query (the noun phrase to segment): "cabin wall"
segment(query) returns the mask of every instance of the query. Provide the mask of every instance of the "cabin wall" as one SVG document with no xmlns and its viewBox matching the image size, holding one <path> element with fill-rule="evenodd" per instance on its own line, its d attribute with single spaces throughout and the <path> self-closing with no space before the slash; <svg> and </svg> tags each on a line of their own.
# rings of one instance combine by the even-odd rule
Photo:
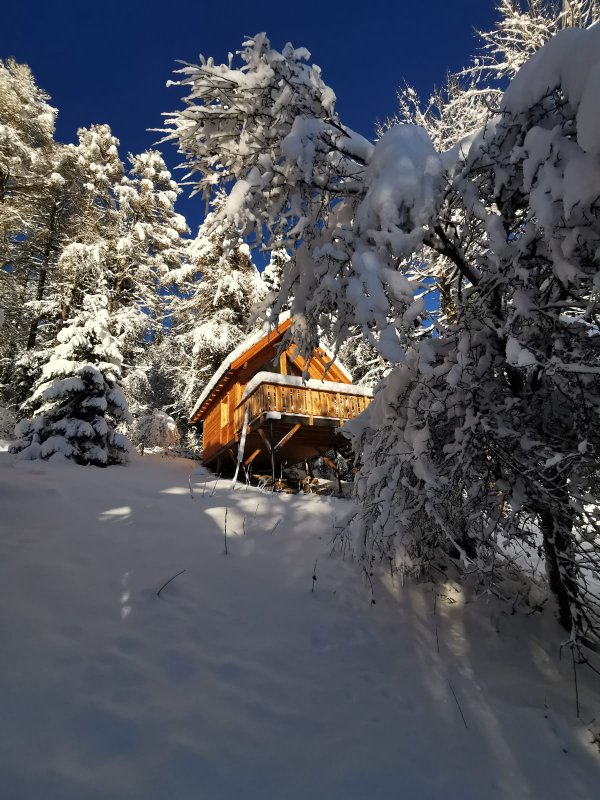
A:
<svg viewBox="0 0 600 800">
<path fill-rule="evenodd" d="M 234 425 L 234 411 L 242 396 L 243 390 L 238 383 L 234 383 L 220 392 L 213 400 L 204 418 L 203 429 L 203 460 L 210 458 L 235 438 Z"/>
<path fill-rule="evenodd" d="M 204 419 L 203 426 L 203 459 L 211 456 L 220 449 L 220 433 L 221 429 L 220 422 L 220 403 L 216 402 L 209 410 Z"/>
</svg>

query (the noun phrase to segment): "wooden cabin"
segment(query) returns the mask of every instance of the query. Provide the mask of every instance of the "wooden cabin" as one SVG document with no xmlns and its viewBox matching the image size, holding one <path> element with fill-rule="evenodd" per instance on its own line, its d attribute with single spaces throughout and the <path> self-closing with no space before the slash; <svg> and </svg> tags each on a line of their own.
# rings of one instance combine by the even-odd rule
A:
<svg viewBox="0 0 600 800">
<path fill-rule="evenodd" d="M 347 447 L 347 440 L 338 433 L 344 422 L 359 415 L 371 401 L 372 393 L 367 387 L 354 386 L 348 371 L 323 348 L 316 348 L 310 361 L 304 361 L 293 344 L 282 350 L 282 338 L 292 323 L 289 317 L 267 334 L 261 332 L 249 338 L 225 360 L 199 398 L 190 416 L 190 423 L 203 425 L 203 464 L 220 470 L 224 459 L 247 468 L 252 464 L 253 469 L 266 469 L 274 475 L 276 466 L 302 463 L 329 450 Z M 308 373 L 309 379 L 304 381 L 303 374 Z"/>
</svg>

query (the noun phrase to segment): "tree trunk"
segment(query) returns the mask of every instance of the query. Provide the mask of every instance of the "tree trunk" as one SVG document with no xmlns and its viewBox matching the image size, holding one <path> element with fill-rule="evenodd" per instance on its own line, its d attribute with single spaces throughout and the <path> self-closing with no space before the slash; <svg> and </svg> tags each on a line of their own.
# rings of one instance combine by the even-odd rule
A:
<svg viewBox="0 0 600 800">
<path fill-rule="evenodd" d="M 540 513 L 540 517 L 547 574 L 550 588 L 557 602 L 559 623 L 570 633 L 577 622 L 572 611 L 577 607 L 579 595 L 575 557 L 572 538 L 572 513 L 568 503 L 568 497 L 565 490 L 560 490 L 557 494 L 558 503 L 552 508 L 546 508 Z"/>
<path fill-rule="evenodd" d="M 1 335 L 5 337 L 5 341 L 10 338 L 10 343 L 6 347 L 2 360 L 3 366 L 0 370 L 0 385 L 2 389 L 4 402 L 12 402 L 13 396 L 12 376 L 14 372 L 15 364 L 19 348 L 18 341 L 18 333 L 21 327 L 28 280 L 26 273 L 22 279 L 22 283 L 17 304 L 14 326 L 14 334 L 11 339 L 5 330 Z"/>
<path fill-rule="evenodd" d="M 56 203 L 51 207 L 48 232 L 48 238 L 44 249 L 44 253 L 39 273 L 36 300 L 39 301 L 43 300 L 47 277 L 54 236 L 57 211 Z M 26 349 L 30 350 L 35 347 L 38 329 L 41 319 L 41 315 L 37 314 L 34 318 L 31 323 Z"/>
</svg>

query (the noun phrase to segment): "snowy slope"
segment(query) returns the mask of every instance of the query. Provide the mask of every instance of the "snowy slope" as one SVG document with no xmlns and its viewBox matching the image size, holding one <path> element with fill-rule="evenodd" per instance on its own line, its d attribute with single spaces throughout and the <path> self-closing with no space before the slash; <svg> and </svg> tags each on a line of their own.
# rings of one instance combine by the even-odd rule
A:
<svg viewBox="0 0 600 800">
<path fill-rule="evenodd" d="M 189 461 L 147 456 L 126 467 L 84 468 L 65 463 L 20 462 L 0 452 L 0 628 L 3 634 L 0 667 L 0 796 L 8 800 L 222 800 L 233 798 L 272 800 L 403 798 L 411 799 L 595 798 L 600 784 L 600 760 L 583 724 L 598 714 L 600 696 L 589 675 L 578 673 L 582 721 L 576 721 L 571 663 L 557 661 L 560 634 L 550 616 L 512 616 L 492 601 L 466 602 L 454 586 L 439 587 L 434 616 L 434 588 L 377 582 L 375 607 L 351 563 L 329 555 L 332 530 L 347 508 L 346 502 L 316 497 L 275 496 L 228 485 L 202 473 L 192 476 L 193 501 L 188 487 Z M 228 508 L 229 555 L 224 555 L 224 516 Z M 159 587 L 181 569 L 186 569 L 157 596 Z M 314 561 L 318 579 L 311 594 Z"/>
</svg>

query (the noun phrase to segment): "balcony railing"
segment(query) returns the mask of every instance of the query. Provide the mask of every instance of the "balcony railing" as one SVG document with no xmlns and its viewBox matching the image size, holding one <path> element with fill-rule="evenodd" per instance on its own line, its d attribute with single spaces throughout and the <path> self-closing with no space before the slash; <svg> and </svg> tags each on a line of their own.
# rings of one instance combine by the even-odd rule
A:
<svg viewBox="0 0 600 800">
<path fill-rule="evenodd" d="M 308 425 L 316 418 L 327 418 L 337 420 L 341 423 L 357 416 L 367 408 L 372 398 L 370 390 L 360 387 L 324 381 L 312 380 L 303 385 L 301 379 L 289 376 L 272 375 L 269 379 L 269 373 L 259 373 L 247 387 L 240 403 L 234 413 L 234 428 L 236 436 L 241 433 L 246 409 L 248 409 L 248 419 L 250 423 L 266 412 L 278 412 L 282 414 L 305 417 Z"/>
</svg>

